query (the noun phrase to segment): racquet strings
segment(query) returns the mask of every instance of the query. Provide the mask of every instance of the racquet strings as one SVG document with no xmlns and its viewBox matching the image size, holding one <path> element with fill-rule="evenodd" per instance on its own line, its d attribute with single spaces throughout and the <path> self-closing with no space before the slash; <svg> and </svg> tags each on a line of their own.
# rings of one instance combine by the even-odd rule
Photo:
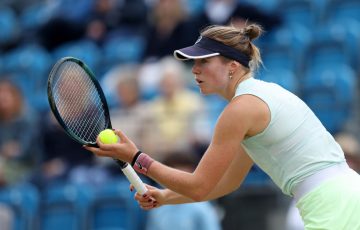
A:
<svg viewBox="0 0 360 230">
<path fill-rule="evenodd" d="M 95 144 L 97 136 L 101 131 L 105 129 L 107 124 L 103 101 L 102 101 L 99 93 L 93 81 L 86 71 L 77 63 L 70 61 L 64 61 L 53 74 L 53 84 L 51 87 L 53 94 L 54 102 L 59 114 L 68 130 L 69 131 L 83 141 L 87 143 Z"/>
</svg>

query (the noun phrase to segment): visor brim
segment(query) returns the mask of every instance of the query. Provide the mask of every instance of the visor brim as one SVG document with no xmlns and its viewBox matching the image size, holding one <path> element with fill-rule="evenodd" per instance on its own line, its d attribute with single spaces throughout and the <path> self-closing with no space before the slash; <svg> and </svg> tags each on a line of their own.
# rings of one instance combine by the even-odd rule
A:
<svg viewBox="0 0 360 230">
<path fill-rule="evenodd" d="M 176 59 L 181 60 L 198 59 L 211 57 L 215 56 L 220 55 L 220 53 L 214 52 L 200 47 L 195 45 L 187 47 L 177 50 L 174 51 L 174 54 L 173 54 Z"/>
</svg>

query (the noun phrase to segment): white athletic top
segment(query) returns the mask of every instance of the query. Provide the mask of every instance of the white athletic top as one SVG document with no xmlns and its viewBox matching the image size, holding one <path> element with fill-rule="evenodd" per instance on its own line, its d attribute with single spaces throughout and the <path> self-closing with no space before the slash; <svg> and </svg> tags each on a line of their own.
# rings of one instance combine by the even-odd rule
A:
<svg viewBox="0 0 360 230">
<path fill-rule="evenodd" d="M 246 151 L 256 164 L 266 173 L 270 176 L 276 185 L 278 185 L 285 194 L 292 196 L 293 188 L 307 177 L 323 169 L 345 161 L 344 153 L 341 148 L 315 115 L 305 103 L 295 95 L 278 85 L 251 78 L 249 78 L 239 84 L 234 97 L 241 95 L 248 94 L 254 95 L 262 100 L 268 105 L 271 115 L 271 119 L 269 124 L 264 131 L 257 135 L 244 139 L 242 144 Z"/>
</svg>

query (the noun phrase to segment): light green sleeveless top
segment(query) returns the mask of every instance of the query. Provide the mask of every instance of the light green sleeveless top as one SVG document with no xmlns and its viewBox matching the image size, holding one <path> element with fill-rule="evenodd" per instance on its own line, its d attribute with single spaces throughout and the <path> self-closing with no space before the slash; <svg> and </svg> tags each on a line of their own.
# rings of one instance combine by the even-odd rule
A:
<svg viewBox="0 0 360 230">
<path fill-rule="evenodd" d="M 239 84 L 234 97 L 246 94 L 254 95 L 262 100 L 268 105 L 271 115 L 271 119 L 269 124 L 264 131 L 259 134 L 243 140 L 242 144 L 246 151 L 253 160 L 263 171 L 269 175 L 276 185 L 278 185 L 285 194 L 292 196 L 292 189 L 301 181 L 320 170 L 345 161 L 343 152 L 337 143 L 324 127 L 319 120 L 304 102 L 295 95 L 276 84 L 266 82 L 252 78 L 249 78 Z"/>
</svg>

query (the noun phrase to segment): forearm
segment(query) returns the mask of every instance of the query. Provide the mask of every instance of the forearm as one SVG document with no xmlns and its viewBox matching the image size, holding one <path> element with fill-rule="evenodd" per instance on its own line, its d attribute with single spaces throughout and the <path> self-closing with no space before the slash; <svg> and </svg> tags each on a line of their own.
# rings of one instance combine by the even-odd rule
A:
<svg viewBox="0 0 360 230">
<path fill-rule="evenodd" d="M 165 189 L 164 192 L 164 204 L 170 205 L 177 204 L 192 203 L 197 202 L 190 198 L 175 192 L 169 189 Z"/>
<path fill-rule="evenodd" d="M 239 188 L 243 180 L 241 179 L 237 182 L 233 183 L 229 183 L 229 178 L 225 177 L 224 177 L 208 195 L 202 199 L 198 201 L 199 202 L 202 201 L 207 201 L 216 199 L 224 196 L 234 191 Z M 164 195 L 165 199 L 164 204 L 180 204 L 197 202 L 197 201 L 196 201 L 190 198 L 175 192 L 169 189 L 165 189 L 164 191 L 165 197 Z"/>
<path fill-rule="evenodd" d="M 147 175 L 148 176 L 163 186 L 173 191 L 179 195 L 190 199 L 192 202 L 201 200 L 205 195 L 211 191 L 211 184 L 209 187 L 209 183 L 204 183 L 208 180 L 202 179 L 198 176 L 194 175 L 194 173 L 190 173 L 172 168 L 171 168 L 156 161 L 151 165 Z M 169 200 L 175 200 L 171 202 L 176 202 L 183 203 L 180 201 L 176 201 L 179 197 L 171 195 Z"/>
<path fill-rule="evenodd" d="M 239 152 L 233 160 L 230 166 L 225 173 L 221 179 L 212 190 L 208 194 L 197 201 L 203 201 L 216 199 L 232 192 L 239 188 L 249 171 L 253 164 L 253 161 L 248 156 L 245 151 L 241 148 Z M 165 193 L 165 204 L 172 204 L 189 203 L 196 201 L 186 196 L 170 190 L 166 188 Z"/>
<path fill-rule="evenodd" d="M 190 198 L 175 192 L 169 189 L 165 189 L 164 192 L 165 196 L 164 205 L 168 205 L 181 204 L 199 202 L 213 200 L 214 200 L 230 193 L 236 189 L 237 187 L 226 190 L 223 190 L 219 188 L 218 189 L 218 185 L 210 194 L 203 199 L 196 201 Z"/>
</svg>

